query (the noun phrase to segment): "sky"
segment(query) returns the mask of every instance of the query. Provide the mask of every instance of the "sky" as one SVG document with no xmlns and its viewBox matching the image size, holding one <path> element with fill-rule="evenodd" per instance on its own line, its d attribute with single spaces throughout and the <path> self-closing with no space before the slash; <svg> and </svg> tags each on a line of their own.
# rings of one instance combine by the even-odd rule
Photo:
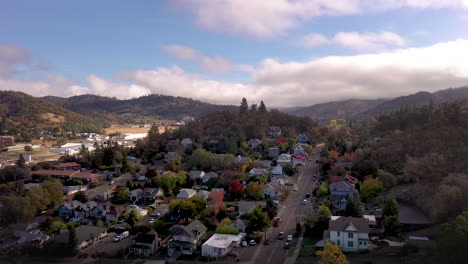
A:
<svg viewBox="0 0 468 264">
<path fill-rule="evenodd" d="M 0 9 L 0 89 L 20 91 L 36 96 L 52 95 L 66 97 L 84 94 L 93 94 L 127 99 L 150 94 L 159 94 L 188 97 L 207 102 L 222 104 L 239 104 L 243 96 L 251 103 L 259 103 L 262 99 L 268 106 L 283 107 L 304 106 L 327 102 L 354 98 L 365 99 L 390 98 L 425 91 L 432 92 L 448 88 L 468 85 L 468 0 L 194 0 L 155 0 L 123 1 L 119 0 L 81 1 L 45 0 L 40 1 L 4 0 Z"/>
</svg>

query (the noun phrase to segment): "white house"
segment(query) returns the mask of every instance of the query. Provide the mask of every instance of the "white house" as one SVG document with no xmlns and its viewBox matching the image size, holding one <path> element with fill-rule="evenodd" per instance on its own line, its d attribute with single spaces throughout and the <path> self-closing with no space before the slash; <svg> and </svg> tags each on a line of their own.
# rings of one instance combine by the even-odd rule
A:
<svg viewBox="0 0 468 264">
<path fill-rule="evenodd" d="M 190 174 L 190 178 L 195 180 L 199 179 L 203 179 L 205 175 L 205 172 L 203 171 L 191 171 Z"/>
<path fill-rule="evenodd" d="M 179 200 L 185 200 L 189 199 L 195 195 L 196 194 L 196 190 L 184 188 L 180 190 L 176 197 L 178 201 Z"/>
<path fill-rule="evenodd" d="M 268 174 L 268 170 L 263 168 L 252 168 L 249 172 L 250 175 L 257 175 L 264 174 Z"/>
<path fill-rule="evenodd" d="M 202 256 L 216 257 L 220 257 L 224 256 L 234 248 L 237 247 L 245 236 L 245 233 L 239 233 L 238 235 L 228 234 L 224 234 L 214 233 L 202 246 Z"/>
<path fill-rule="evenodd" d="M 249 157 L 245 157 L 238 155 L 237 157 L 236 155 L 235 162 L 236 163 L 248 163 L 250 162 L 250 158 Z"/>
<path fill-rule="evenodd" d="M 292 165 L 292 156 L 288 154 L 282 154 L 278 156 L 277 161 L 277 165 L 283 166 L 283 167 L 288 165 Z"/>
<path fill-rule="evenodd" d="M 266 198 L 279 198 L 282 194 L 282 188 L 278 186 L 274 186 L 270 184 L 266 184 L 268 185 L 265 185 L 263 191 L 264 189 L 264 194 Z"/>
<path fill-rule="evenodd" d="M 369 234 L 370 230 L 369 223 L 368 219 L 364 218 L 348 217 L 336 216 L 334 217 L 332 216 L 329 222 L 329 230 L 325 231 L 325 239 L 329 240 L 346 252 L 355 251 L 367 250 L 369 246 Z"/>
<path fill-rule="evenodd" d="M 135 255 L 136 256 L 148 257 L 154 255 L 154 254 L 157 250 L 158 246 L 158 235 L 157 233 L 153 231 L 146 234 L 140 234 L 136 236 L 133 240 L 131 245 L 129 247 L 129 252 Z"/>
<path fill-rule="evenodd" d="M 301 166 L 305 165 L 306 162 L 308 158 L 307 155 L 303 154 L 304 153 L 300 153 L 295 155 L 294 154 L 293 161 L 293 166 Z"/>
<path fill-rule="evenodd" d="M 271 181 L 271 185 L 276 186 L 285 186 L 288 182 L 289 184 L 289 177 L 284 175 L 274 175 L 276 176 L 272 176 Z"/>
</svg>

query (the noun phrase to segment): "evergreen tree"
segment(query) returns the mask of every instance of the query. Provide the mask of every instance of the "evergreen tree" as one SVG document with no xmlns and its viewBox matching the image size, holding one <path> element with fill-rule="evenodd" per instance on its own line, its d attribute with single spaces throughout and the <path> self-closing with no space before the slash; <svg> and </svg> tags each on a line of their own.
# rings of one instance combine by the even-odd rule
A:
<svg viewBox="0 0 468 264">
<path fill-rule="evenodd" d="M 262 112 L 262 114 L 267 112 L 266 106 L 265 105 L 263 101 L 263 99 L 260 104 L 259 109 L 258 109 L 261 114 Z"/>
<path fill-rule="evenodd" d="M 73 247 L 76 247 L 78 243 L 76 231 L 75 227 L 73 225 L 69 225 L 68 227 L 69 235 L 69 245 Z"/>
<path fill-rule="evenodd" d="M 248 104 L 246 98 L 242 98 L 242 100 L 240 108 L 240 114 L 243 115 L 247 113 L 248 111 Z"/>
<path fill-rule="evenodd" d="M 26 162 L 23 154 L 20 154 L 19 156 L 18 165 L 20 168 L 24 168 L 26 164 Z"/>
</svg>

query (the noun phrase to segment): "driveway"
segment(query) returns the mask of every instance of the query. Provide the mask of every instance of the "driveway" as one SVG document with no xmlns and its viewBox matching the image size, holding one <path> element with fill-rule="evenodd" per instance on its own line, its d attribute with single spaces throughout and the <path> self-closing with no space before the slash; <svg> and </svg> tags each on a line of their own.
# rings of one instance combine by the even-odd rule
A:
<svg viewBox="0 0 468 264">
<path fill-rule="evenodd" d="M 131 244 L 133 239 L 136 236 L 132 235 L 131 235 L 118 242 L 113 242 L 113 238 L 118 234 L 112 232 L 104 239 L 82 250 L 82 252 L 91 255 L 98 253 L 105 252 L 109 257 L 114 256 L 121 255 L 124 251 Z"/>
</svg>

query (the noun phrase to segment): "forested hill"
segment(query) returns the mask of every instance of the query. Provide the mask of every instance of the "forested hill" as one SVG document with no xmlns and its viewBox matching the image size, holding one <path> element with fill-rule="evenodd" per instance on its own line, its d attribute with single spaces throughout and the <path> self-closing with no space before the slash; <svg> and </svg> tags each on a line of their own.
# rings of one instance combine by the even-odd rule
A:
<svg viewBox="0 0 468 264">
<path fill-rule="evenodd" d="M 415 94 L 400 97 L 392 99 L 386 99 L 366 100 L 354 99 L 342 101 L 319 104 L 301 108 L 297 108 L 285 112 L 292 114 L 302 116 L 307 116 L 321 122 L 327 122 L 332 119 L 342 118 L 350 120 L 354 120 L 363 119 L 387 113 L 403 108 L 413 106 L 419 106 L 430 102 L 437 103 L 449 102 L 466 97 L 468 97 L 468 87 L 463 87 L 459 88 L 452 88 L 432 93 L 426 92 L 419 92 Z"/>
<path fill-rule="evenodd" d="M 100 132 L 102 127 L 106 125 L 106 121 L 88 116 L 79 114 L 39 98 L 34 97 L 21 92 L 7 91 L 0 91 L 0 114 L 1 120 L 0 127 L 0 131 L 4 132 L 7 131 L 7 134 L 20 134 L 26 137 L 31 134 L 36 134 L 45 129 L 53 130 L 61 128 L 69 131 L 80 132 Z"/>
<path fill-rule="evenodd" d="M 170 119 L 179 120 L 185 117 L 199 117 L 213 111 L 237 111 L 238 107 L 230 105 L 218 105 L 206 103 L 188 98 L 159 95 L 154 94 L 126 100 L 121 100 L 114 98 L 92 95 L 84 95 L 67 98 L 62 98 L 47 96 L 44 99 L 67 108 L 73 111 L 85 114 L 100 114 L 108 117 L 127 120 L 140 117 L 148 117 L 156 119 Z"/>
</svg>

